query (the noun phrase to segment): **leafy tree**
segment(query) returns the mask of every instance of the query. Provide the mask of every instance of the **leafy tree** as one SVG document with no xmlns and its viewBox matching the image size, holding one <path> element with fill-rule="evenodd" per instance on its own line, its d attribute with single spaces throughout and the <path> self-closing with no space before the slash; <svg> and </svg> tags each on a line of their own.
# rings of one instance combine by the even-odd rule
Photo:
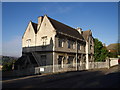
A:
<svg viewBox="0 0 120 90">
<path fill-rule="evenodd" d="M 3 67 L 2 68 L 3 71 L 8 71 L 12 70 L 12 66 L 13 64 L 11 62 L 7 63 L 8 62 L 4 63 Z"/>
<path fill-rule="evenodd" d="M 2 66 L 3 64 L 2 70 L 4 71 L 8 71 L 12 70 L 13 63 L 15 63 L 17 59 L 17 58 L 7 56 L 3 56 L 2 59 Z"/>
<path fill-rule="evenodd" d="M 99 41 L 96 37 L 94 40 L 94 45 L 95 43 L 94 48 L 95 52 L 94 55 L 95 61 L 105 61 L 105 60 L 108 55 L 108 51 L 106 47 L 104 46 L 103 45 L 101 41 Z"/>
</svg>

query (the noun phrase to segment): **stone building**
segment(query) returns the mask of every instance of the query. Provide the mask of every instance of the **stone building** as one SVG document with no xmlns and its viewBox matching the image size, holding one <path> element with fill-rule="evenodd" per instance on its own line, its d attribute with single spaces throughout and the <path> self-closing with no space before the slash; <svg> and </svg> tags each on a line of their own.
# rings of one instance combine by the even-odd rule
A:
<svg viewBox="0 0 120 90">
<path fill-rule="evenodd" d="M 94 38 L 93 38 L 91 30 L 84 31 L 80 28 L 75 29 L 69 26 L 62 23 L 51 18 L 46 15 L 38 17 L 38 22 L 37 24 L 30 21 L 26 29 L 22 38 L 22 55 L 17 61 L 15 64 L 15 69 L 19 69 L 19 70 L 32 67 L 51 66 L 52 66 L 52 72 L 54 72 L 59 69 L 63 69 L 67 66 L 65 65 L 70 65 L 70 67 L 78 69 L 78 67 L 80 67 L 84 62 L 84 66 L 87 70 L 89 67 L 89 62 L 93 62 L 94 60 L 93 56 L 94 54 Z"/>
</svg>

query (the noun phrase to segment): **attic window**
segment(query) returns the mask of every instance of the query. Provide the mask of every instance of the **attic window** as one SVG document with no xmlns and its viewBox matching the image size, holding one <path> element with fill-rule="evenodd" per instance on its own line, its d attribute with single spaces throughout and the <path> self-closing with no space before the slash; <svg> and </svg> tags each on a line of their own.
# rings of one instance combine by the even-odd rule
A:
<svg viewBox="0 0 120 90">
<path fill-rule="evenodd" d="M 26 41 L 27 43 L 27 47 L 31 47 L 30 46 L 31 39 L 27 39 Z"/>
<path fill-rule="evenodd" d="M 41 37 L 43 44 L 44 45 L 46 45 L 47 41 L 47 36 L 43 36 L 45 37 Z"/>
</svg>

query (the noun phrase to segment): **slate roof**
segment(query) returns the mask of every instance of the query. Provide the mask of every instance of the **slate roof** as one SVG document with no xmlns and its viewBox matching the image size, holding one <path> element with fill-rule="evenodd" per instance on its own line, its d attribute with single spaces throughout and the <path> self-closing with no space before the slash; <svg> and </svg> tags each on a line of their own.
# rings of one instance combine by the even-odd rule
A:
<svg viewBox="0 0 120 90">
<path fill-rule="evenodd" d="M 37 64 L 37 63 L 33 55 L 31 54 L 33 53 L 27 53 L 27 54 L 29 57 L 31 63 L 33 64 Z"/>
<path fill-rule="evenodd" d="M 26 56 L 23 56 L 19 58 L 15 63 L 15 65 L 21 65 L 25 62 Z"/>
<path fill-rule="evenodd" d="M 35 59 L 32 54 L 33 53 L 26 53 L 25 56 L 20 57 L 15 63 L 17 65 L 23 65 L 24 62 L 28 59 L 27 56 L 29 57 L 31 63 L 33 64 L 37 64 L 36 60 Z"/>
<path fill-rule="evenodd" d="M 61 32 L 65 34 L 67 34 L 71 36 L 73 36 L 80 39 L 84 39 L 82 35 L 75 29 L 71 27 L 60 22 L 53 19 L 49 17 L 48 18 L 52 24 L 54 28 L 55 28 L 57 32 Z"/>
<path fill-rule="evenodd" d="M 108 51 L 109 50 L 118 50 L 118 45 L 120 49 L 120 43 L 114 43 L 107 46 Z"/>
<path fill-rule="evenodd" d="M 37 25 L 39 25 L 33 22 L 31 22 L 35 32 L 36 35 L 37 31 Z"/>
</svg>

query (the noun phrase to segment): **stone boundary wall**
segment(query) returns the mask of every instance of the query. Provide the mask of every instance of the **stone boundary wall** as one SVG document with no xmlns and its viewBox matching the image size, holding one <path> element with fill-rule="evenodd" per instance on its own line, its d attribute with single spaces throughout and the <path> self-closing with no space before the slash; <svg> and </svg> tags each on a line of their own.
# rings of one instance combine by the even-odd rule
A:
<svg viewBox="0 0 120 90">
<path fill-rule="evenodd" d="M 54 65 L 54 72 L 53 71 L 53 65 L 45 66 L 38 67 L 25 69 L 21 70 L 17 70 L 5 72 L 2 73 L 3 77 L 8 77 L 6 76 L 10 77 L 21 76 L 27 75 L 31 75 L 45 73 L 49 73 L 59 72 L 72 71 L 76 71 L 76 63 L 73 64 L 75 65 L 71 64 L 64 64 L 62 68 L 61 65 Z M 118 65 L 118 58 L 111 58 L 109 59 L 104 62 L 89 62 L 89 69 L 106 68 L 108 68 L 108 69 L 113 66 Z M 78 63 L 77 66 L 77 70 L 86 70 L 86 63 Z"/>
<path fill-rule="evenodd" d="M 113 66 L 118 65 L 118 58 L 110 58 L 110 67 Z"/>
<path fill-rule="evenodd" d="M 108 66 L 107 62 L 90 62 L 89 65 L 89 69 L 90 69 L 103 68 L 108 68 Z"/>
</svg>

